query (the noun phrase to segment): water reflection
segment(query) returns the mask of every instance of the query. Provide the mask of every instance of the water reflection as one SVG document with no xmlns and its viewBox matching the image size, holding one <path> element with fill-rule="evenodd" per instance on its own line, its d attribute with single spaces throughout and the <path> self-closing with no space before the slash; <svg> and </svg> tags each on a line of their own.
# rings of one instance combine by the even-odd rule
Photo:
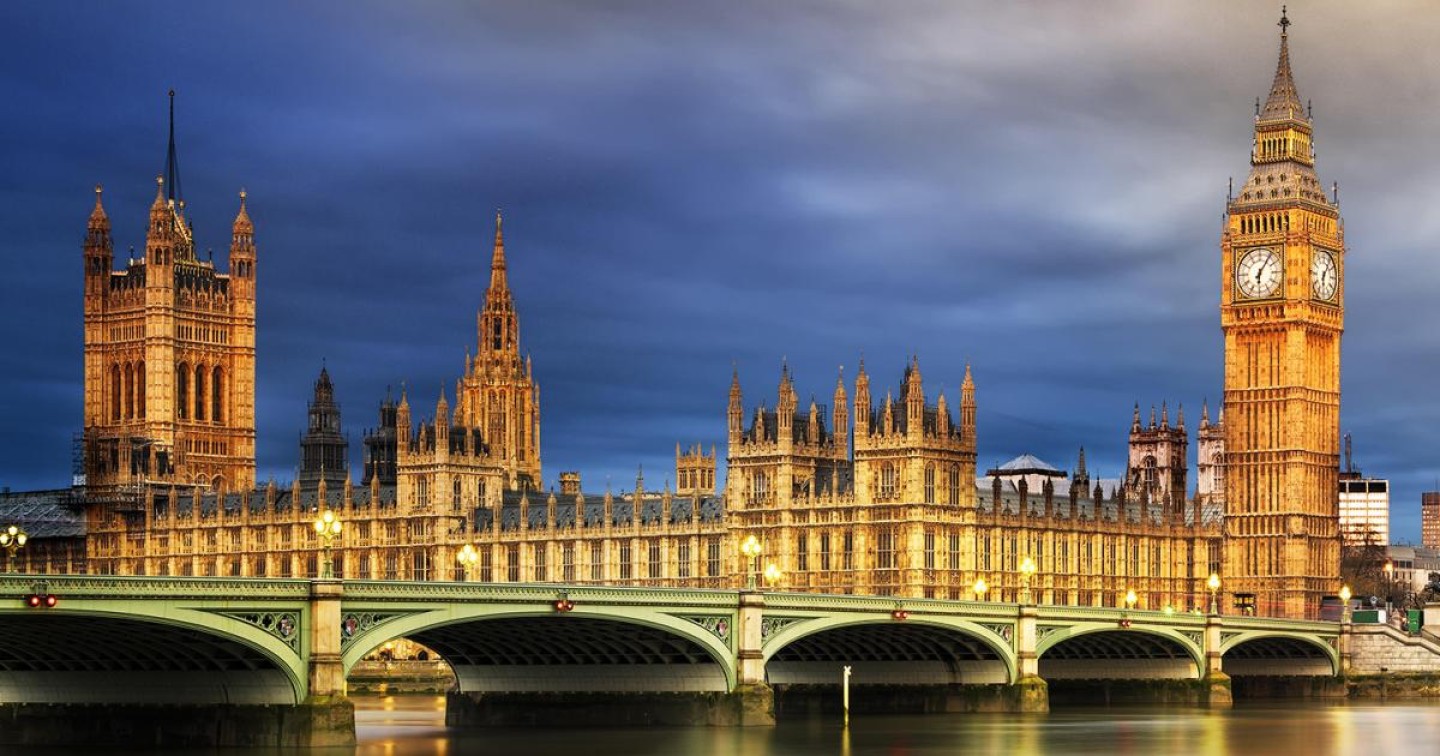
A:
<svg viewBox="0 0 1440 756">
<path fill-rule="evenodd" d="M 793 754 L 948 756 L 959 753 L 1148 755 L 1157 754 L 1227 755 L 1440 753 L 1440 707 L 1412 702 L 1387 705 L 1300 703 L 1245 705 L 1229 712 L 1192 709 L 1068 709 L 1042 715 L 964 714 L 899 717 L 855 717 L 848 732 L 837 718 L 783 722 L 775 728 L 525 729 L 450 731 L 444 727 L 443 698 L 409 696 L 357 699 L 358 755 L 433 756 L 478 752 L 599 756 L 689 755 L 786 756 Z"/>
</svg>

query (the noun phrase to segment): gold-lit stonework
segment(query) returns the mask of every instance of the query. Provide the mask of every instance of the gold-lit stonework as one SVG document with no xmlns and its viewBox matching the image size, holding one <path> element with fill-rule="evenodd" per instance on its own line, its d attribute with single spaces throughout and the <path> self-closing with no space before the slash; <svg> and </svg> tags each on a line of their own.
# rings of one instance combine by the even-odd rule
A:
<svg viewBox="0 0 1440 756">
<path fill-rule="evenodd" d="M 1340 346 L 1344 312 L 1344 238 L 1340 213 L 1315 174 L 1311 118 L 1295 90 L 1288 52 L 1288 20 L 1282 17 L 1279 61 L 1269 97 L 1257 112 L 1250 174 L 1230 199 L 1222 238 L 1221 319 L 1225 342 L 1224 440 L 1225 584 L 1243 602 L 1253 599 L 1258 614 L 1297 617 L 1317 616 L 1321 597 L 1337 591 L 1339 562 L 1337 483 L 1339 442 Z"/>
</svg>

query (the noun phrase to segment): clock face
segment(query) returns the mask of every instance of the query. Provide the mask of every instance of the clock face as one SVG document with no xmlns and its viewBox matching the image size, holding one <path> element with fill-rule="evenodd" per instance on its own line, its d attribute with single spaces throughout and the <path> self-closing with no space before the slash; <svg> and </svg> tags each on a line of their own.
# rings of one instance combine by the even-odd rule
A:
<svg viewBox="0 0 1440 756">
<path fill-rule="evenodd" d="M 1236 284 L 1241 294 L 1247 298 L 1258 298 L 1272 296 L 1278 291 L 1282 279 L 1283 267 L 1280 256 L 1273 250 L 1268 248 L 1256 248 L 1245 253 L 1236 268 Z"/>
<path fill-rule="evenodd" d="M 1335 297 L 1338 284 L 1338 270 L 1333 256 L 1328 250 L 1316 249 L 1312 258 L 1311 279 L 1313 296 L 1318 299 L 1328 301 Z"/>
</svg>

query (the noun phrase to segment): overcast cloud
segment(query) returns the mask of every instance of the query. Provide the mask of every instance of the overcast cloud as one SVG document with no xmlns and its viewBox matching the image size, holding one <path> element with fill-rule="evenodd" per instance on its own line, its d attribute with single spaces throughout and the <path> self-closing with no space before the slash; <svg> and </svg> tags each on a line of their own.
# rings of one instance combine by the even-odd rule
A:
<svg viewBox="0 0 1440 756">
<path fill-rule="evenodd" d="M 849 384 L 862 353 L 878 392 L 897 387 L 906 356 L 918 353 L 927 388 L 955 400 L 967 361 L 978 383 L 980 468 L 1027 451 L 1067 468 L 1083 444 L 1093 472 L 1120 475 L 1132 403 L 1183 403 L 1190 426 L 1222 393 L 1218 241 L 1227 179 L 1247 174 L 1254 99 L 1268 92 L 1278 44 L 1278 3 L 1202 2 L 301 3 L 0 5 L 0 246 L 9 268 L 0 282 L 0 337 L 6 345 L 0 483 L 16 489 L 65 486 L 81 414 L 81 241 L 94 183 L 103 183 L 118 257 L 143 246 L 146 212 L 165 153 L 165 90 L 176 88 L 182 183 L 200 243 L 223 260 L 240 187 L 246 187 L 260 251 L 259 476 L 290 479 L 313 380 L 324 359 L 336 383 L 357 471 L 362 437 L 388 387 L 404 383 L 420 416 L 460 374 L 486 284 L 494 208 L 504 208 L 511 282 L 542 393 L 545 477 L 578 468 L 589 487 L 630 488 L 638 464 L 653 487 L 672 474 L 675 442 L 722 445 L 730 365 L 738 365 L 747 404 L 773 403 L 782 360 L 789 360 L 802 395 L 827 403 L 842 364 Z M 1440 373 L 1439 244 L 1439 12 L 1426 3 L 1291 2 L 1292 60 L 1301 97 L 1313 100 L 1320 178 L 1338 182 L 1349 244 L 1342 428 L 1354 434 L 1357 466 L 1393 480 L 1392 534 L 1418 542 L 1420 491 L 1436 487 L 1434 374 Z"/>
</svg>

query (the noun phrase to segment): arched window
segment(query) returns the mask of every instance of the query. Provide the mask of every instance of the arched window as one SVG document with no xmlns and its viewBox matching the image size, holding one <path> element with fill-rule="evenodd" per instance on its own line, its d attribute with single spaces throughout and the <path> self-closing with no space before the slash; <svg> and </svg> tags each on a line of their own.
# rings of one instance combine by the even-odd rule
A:
<svg viewBox="0 0 1440 756">
<path fill-rule="evenodd" d="M 212 371 L 211 387 L 211 419 L 217 423 L 222 420 L 222 400 L 223 396 L 222 369 L 220 366 L 215 366 Z"/>
<path fill-rule="evenodd" d="M 768 499 L 769 490 L 768 477 L 765 472 L 757 472 L 753 474 L 751 481 L 751 502 L 758 504 L 765 503 Z"/>
<path fill-rule="evenodd" d="M 1155 456 L 1146 456 L 1143 462 L 1143 484 L 1148 488 L 1153 488 L 1157 482 L 1157 462 Z"/>
<path fill-rule="evenodd" d="M 189 378 L 190 370 L 188 364 L 181 362 L 178 367 L 176 373 L 176 406 L 179 419 L 188 419 L 189 397 Z"/>
<path fill-rule="evenodd" d="M 206 403 L 205 389 L 206 377 L 206 371 L 203 365 L 196 365 L 194 373 L 194 416 L 197 421 L 201 421 L 205 420 Z"/>
<path fill-rule="evenodd" d="M 145 363 L 141 361 L 137 363 L 136 371 L 136 407 L 137 417 L 146 418 L 146 380 Z"/>
<path fill-rule="evenodd" d="M 924 503 L 935 503 L 935 468 L 933 464 L 927 464 L 924 470 Z"/>
<path fill-rule="evenodd" d="M 462 507 L 462 484 L 458 479 L 453 482 L 453 502 L 452 506 L 454 511 L 460 511 Z"/>
<path fill-rule="evenodd" d="M 128 363 L 124 366 L 123 377 L 124 384 L 123 387 L 124 417 L 131 418 L 135 417 L 134 408 L 134 383 L 133 366 Z"/>
<path fill-rule="evenodd" d="M 949 502 L 952 506 L 956 506 L 960 505 L 961 485 L 960 466 L 952 464 L 949 469 L 948 475 L 949 481 Z"/>
<path fill-rule="evenodd" d="M 893 499 L 896 494 L 896 470 L 893 463 L 887 462 L 881 466 L 879 478 L 878 500 L 887 501 Z"/>
<path fill-rule="evenodd" d="M 117 421 L 121 419 L 122 409 L 122 384 L 121 371 L 118 364 L 112 364 L 110 371 L 110 413 L 112 421 Z"/>
</svg>

